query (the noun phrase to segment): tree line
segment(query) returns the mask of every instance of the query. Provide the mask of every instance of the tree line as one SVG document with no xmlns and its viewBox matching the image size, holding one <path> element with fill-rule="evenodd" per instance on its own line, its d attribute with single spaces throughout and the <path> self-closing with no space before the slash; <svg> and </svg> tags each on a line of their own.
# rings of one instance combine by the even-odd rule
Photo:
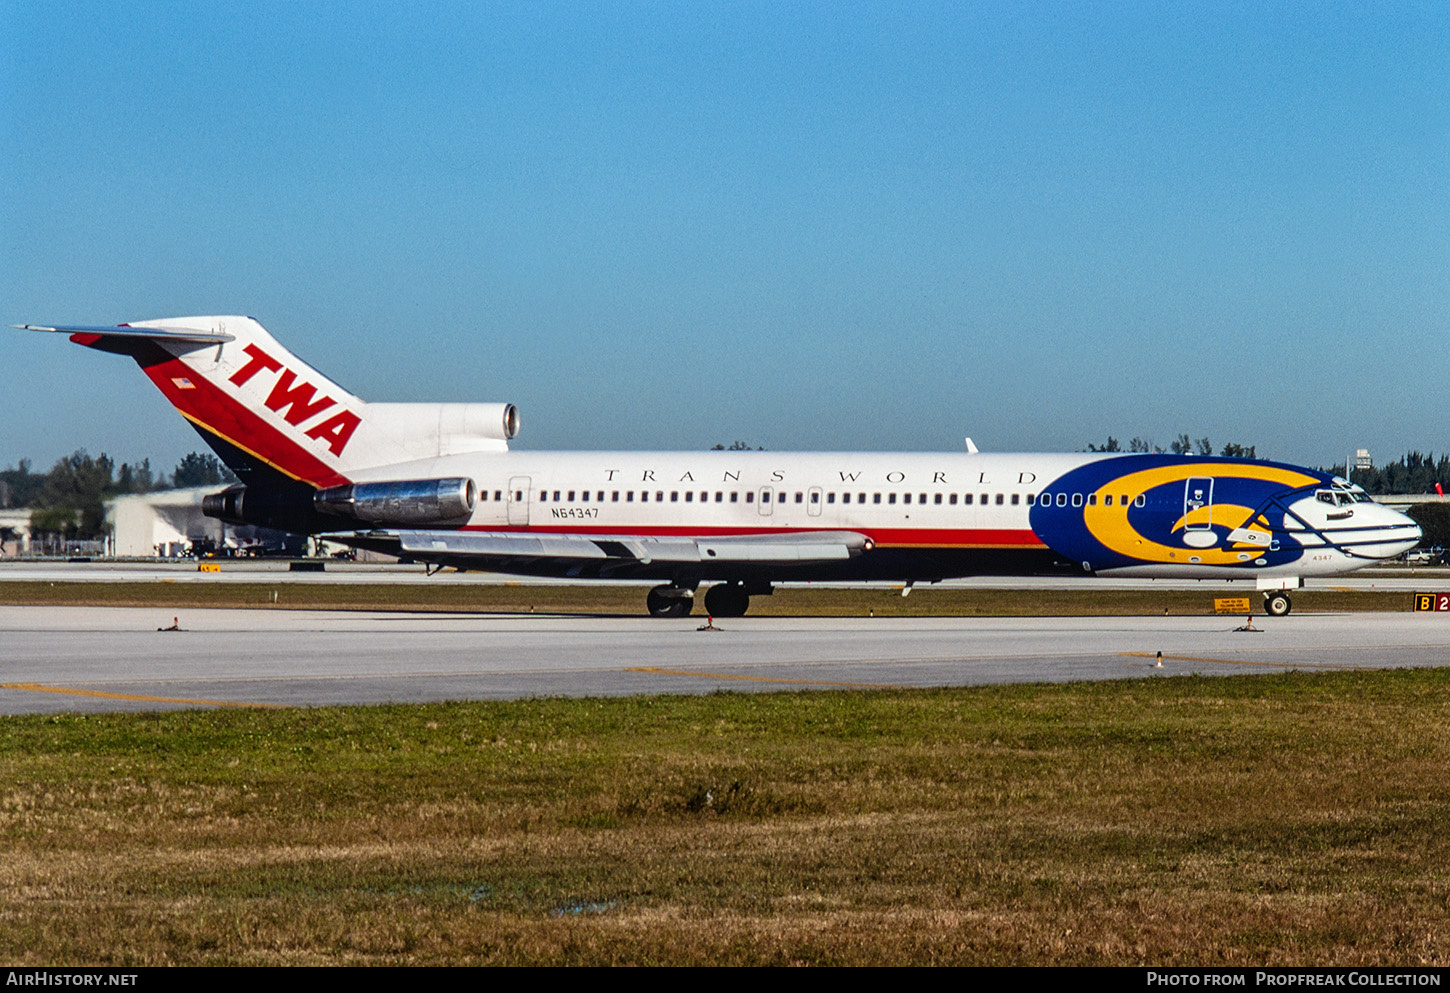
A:
<svg viewBox="0 0 1450 993">
<path fill-rule="evenodd" d="M 105 537 L 104 502 L 112 497 L 176 488 L 221 484 L 236 479 L 214 455 L 194 452 L 184 457 L 170 474 L 154 472 L 148 459 L 119 465 L 107 454 L 93 457 L 83 450 L 61 458 L 46 473 L 33 472 L 29 459 L 21 459 L 18 465 L 0 471 L 0 508 L 29 508 L 32 535 L 56 534 L 67 539 L 87 540 Z"/>
<path fill-rule="evenodd" d="M 1086 449 L 1090 452 L 1113 453 L 1117 452 L 1191 455 L 1213 455 L 1213 445 L 1207 436 L 1193 441 L 1188 434 L 1181 434 L 1165 448 L 1152 441 L 1136 437 L 1129 441 L 1126 449 L 1122 448 L 1118 439 L 1110 435 L 1102 446 L 1090 442 Z M 1219 452 L 1220 456 L 1252 459 L 1257 458 L 1255 446 L 1245 446 L 1230 441 Z"/>
</svg>

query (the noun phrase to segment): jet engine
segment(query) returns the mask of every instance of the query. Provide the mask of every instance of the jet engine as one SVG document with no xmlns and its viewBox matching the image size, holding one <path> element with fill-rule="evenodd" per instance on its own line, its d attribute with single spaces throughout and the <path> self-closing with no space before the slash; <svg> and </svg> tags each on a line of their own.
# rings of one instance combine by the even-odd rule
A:
<svg viewBox="0 0 1450 993">
<path fill-rule="evenodd" d="M 321 514 L 351 518 L 374 525 L 399 526 L 419 526 L 460 522 L 471 516 L 477 499 L 477 486 L 470 477 L 347 484 L 318 491 L 313 498 L 314 508 Z"/>
<path fill-rule="evenodd" d="M 477 499 L 476 483 L 469 477 L 405 480 L 350 484 L 314 491 L 302 484 L 278 490 L 235 485 L 221 492 L 203 497 L 203 514 L 234 524 L 254 524 L 304 533 L 321 529 L 347 527 L 347 520 L 374 526 L 410 527 L 464 523 L 471 515 Z"/>
</svg>

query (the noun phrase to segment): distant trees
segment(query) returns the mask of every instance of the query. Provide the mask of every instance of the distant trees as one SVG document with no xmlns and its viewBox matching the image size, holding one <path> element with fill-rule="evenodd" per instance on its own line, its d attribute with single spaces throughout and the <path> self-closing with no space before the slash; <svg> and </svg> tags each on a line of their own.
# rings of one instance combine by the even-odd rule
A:
<svg viewBox="0 0 1450 993">
<path fill-rule="evenodd" d="M 1434 503 L 1416 504 L 1404 511 L 1421 526 L 1423 534 L 1420 543 L 1421 548 L 1450 548 L 1450 504 Z"/>
<path fill-rule="evenodd" d="M 718 443 L 712 446 L 710 450 L 715 451 L 764 451 L 763 447 L 752 446 L 747 442 L 737 440 L 726 446 Z"/>
<path fill-rule="evenodd" d="M 236 478 L 213 454 L 193 452 L 184 457 L 175 469 L 173 476 L 173 487 L 182 488 L 217 484 L 234 481 Z"/>
<path fill-rule="evenodd" d="M 104 537 L 104 501 L 120 495 L 144 493 L 164 488 L 218 484 L 236 479 L 212 454 L 191 453 L 181 460 L 171 478 L 154 473 L 148 459 L 118 466 L 106 453 L 94 458 L 82 449 L 58 460 L 47 473 L 32 473 L 30 460 L 22 459 L 17 466 L 0 471 L 0 507 L 31 507 L 31 533 L 38 536 L 51 535 L 70 540 L 91 540 Z"/>
<path fill-rule="evenodd" d="M 1442 455 L 1437 459 L 1433 454 L 1411 451 L 1397 461 L 1368 469 L 1354 469 L 1348 478 L 1373 494 L 1398 493 L 1433 493 L 1437 483 L 1450 492 L 1450 455 Z M 1337 464 L 1327 471 L 1344 476 L 1345 465 Z"/>
<path fill-rule="evenodd" d="M 1195 454 L 1207 456 L 1213 454 L 1213 447 L 1209 437 L 1203 437 L 1194 442 L 1188 434 L 1180 434 L 1169 446 L 1166 451 L 1175 454 L 1186 455 Z M 1225 457 L 1248 458 L 1256 458 L 1256 446 L 1244 446 L 1237 443 L 1227 443 L 1219 454 Z M 1165 453 L 1165 449 L 1155 444 L 1150 440 L 1134 437 L 1129 442 L 1126 451 L 1130 453 Z M 1123 451 L 1117 439 L 1110 435 L 1105 443 L 1101 445 L 1089 443 L 1086 449 L 1090 452 L 1113 453 Z"/>
</svg>

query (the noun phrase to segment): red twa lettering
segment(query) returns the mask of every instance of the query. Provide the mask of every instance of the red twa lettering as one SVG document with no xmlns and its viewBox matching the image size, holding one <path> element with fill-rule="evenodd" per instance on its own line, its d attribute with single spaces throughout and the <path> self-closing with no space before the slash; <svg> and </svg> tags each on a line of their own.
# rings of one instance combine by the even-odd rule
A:
<svg viewBox="0 0 1450 993">
<path fill-rule="evenodd" d="M 263 369 L 274 371 L 281 369 L 280 362 L 268 355 L 255 345 L 249 344 L 242 349 L 249 357 L 247 363 L 230 378 L 230 382 L 239 386 L 243 385 L 259 371 Z"/>
<path fill-rule="evenodd" d="M 327 442 L 334 455 L 340 455 L 360 422 L 360 418 L 351 412 L 344 410 L 321 422 L 306 432 L 307 436 Z"/>
<path fill-rule="evenodd" d="M 330 397 L 324 396 L 314 402 L 313 398 L 317 389 L 310 384 L 303 382 L 294 387 L 295 374 L 289 370 L 283 370 L 265 402 L 266 406 L 276 412 L 281 413 L 290 424 L 297 425 L 335 404 Z"/>
</svg>

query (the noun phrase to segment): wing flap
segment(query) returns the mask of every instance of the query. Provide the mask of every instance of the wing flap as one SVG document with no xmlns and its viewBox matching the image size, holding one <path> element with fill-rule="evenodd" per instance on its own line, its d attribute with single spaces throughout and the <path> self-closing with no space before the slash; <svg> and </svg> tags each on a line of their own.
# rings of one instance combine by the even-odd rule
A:
<svg viewBox="0 0 1450 993">
<path fill-rule="evenodd" d="M 632 561 L 643 564 L 720 562 L 795 563 L 846 560 L 870 548 L 867 536 L 854 532 L 812 532 L 708 537 L 441 531 L 403 531 L 396 533 L 402 552 L 416 557 L 607 560 Z"/>
</svg>

